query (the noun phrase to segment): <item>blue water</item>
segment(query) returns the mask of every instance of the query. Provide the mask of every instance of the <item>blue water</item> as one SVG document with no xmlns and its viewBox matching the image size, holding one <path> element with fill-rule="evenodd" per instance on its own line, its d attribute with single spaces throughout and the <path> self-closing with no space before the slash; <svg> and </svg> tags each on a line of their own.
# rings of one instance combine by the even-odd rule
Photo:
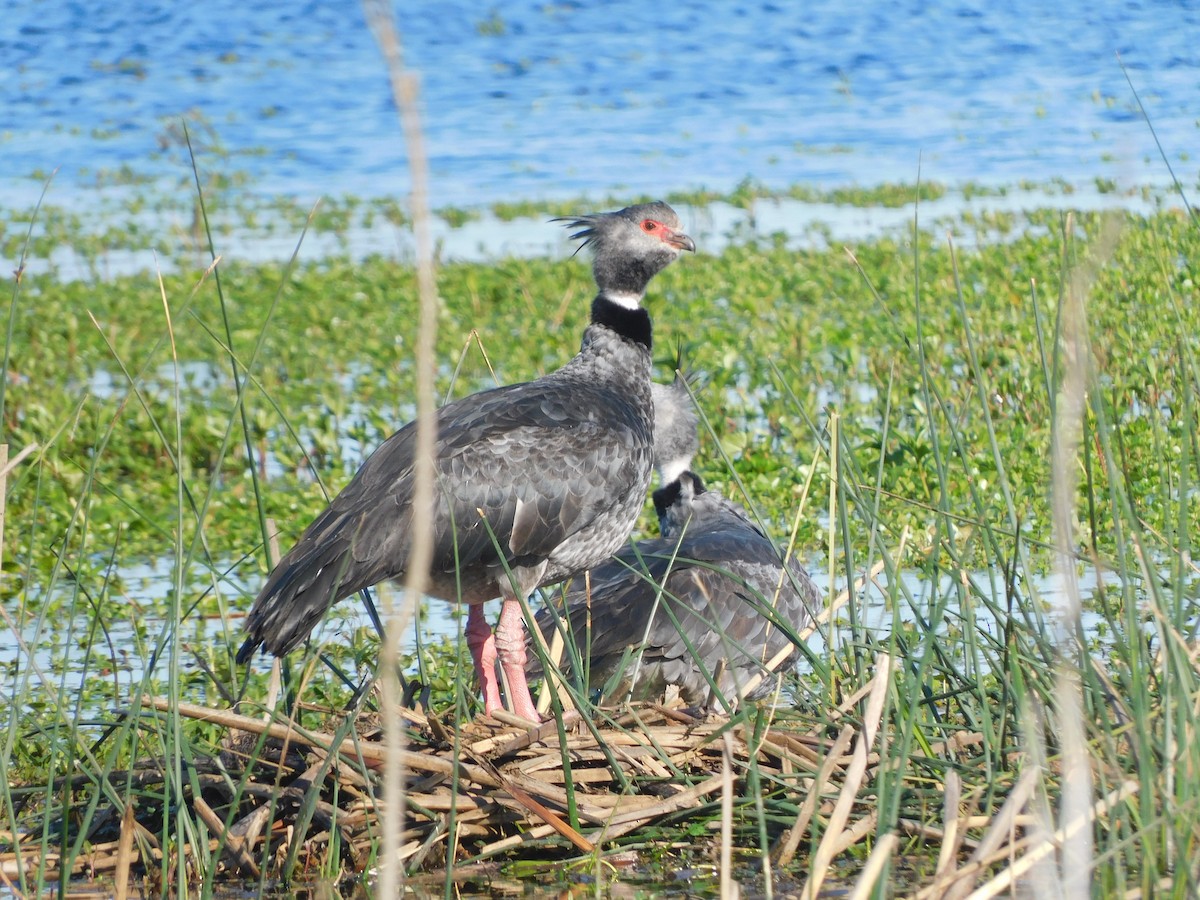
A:
<svg viewBox="0 0 1200 900">
<path fill-rule="evenodd" d="M 699 187 L 727 190 L 748 175 L 770 185 L 871 183 L 922 177 L 950 183 L 1114 179 L 1121 185 L 1166 183 L 1168 175 L 1117 61 L 1120 53 L 1171 160 L 1189 187 L 1196 186 L 1200 72 L 1200 10 L 1159 2 L 880 2 L 645 3 L 517 2 L 489 5 L 412 0 L 398 6 L 407 62 L 420 76 L 434 206 L 626 191 L 657 193 Z M 40 185 L 27 176 L 60 168 L 52 196 L 62 204 L 96 182 L 97 172 L 125 167 L 176 185 L 187 175 L 177 148 L 159 145 L 168 123 L 190 110 L 204 116 L 230 157 L 207 154 L 200 163 L 220 172 L 245 171 L 258 191 L 314 199 L 323 194 L 393 195 L 409 189 L 404 145 L 380 56 L 357 3 L 175 3 L 0 0 L 0 204 L 27 200 Z"/>
</svg>

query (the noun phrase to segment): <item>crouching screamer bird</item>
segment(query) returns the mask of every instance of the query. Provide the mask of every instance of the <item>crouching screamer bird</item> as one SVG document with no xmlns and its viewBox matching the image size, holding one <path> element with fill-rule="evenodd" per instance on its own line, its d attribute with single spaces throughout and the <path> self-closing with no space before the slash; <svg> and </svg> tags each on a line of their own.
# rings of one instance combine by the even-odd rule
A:
<svg viewBox="0 0 1200 900">
<path fill-rule="evenodd" d="M 805 569 L 794 559 L 784 560 L 775 544 L 753 522 L 743 508 L 705 485 L 687 466 L 696 448 L 694 426 L 660 434 L 656 452 L 664 479 L 669 472 L 674 479 L 652 494 L 662 535 L 624 547 L 612 560 L 592 570 L 588 579 L 578 575 L 567 586 L 563 607 L 541 609 L 535 622 L 548 646 L 559 627 L 569 632 L 591 689 L 606 689 L 609 697 L 632 696 L 639 699 L 661 696 L 668 686 L 676 686 L 685 702 L 700 706 L 717 689 L 724 698 L 760 699 L 775 689 L 779 677 L 765 665 L 797 640 L 797 632 L 812 622 L 820 595 Z M 656 391 L 658 420 L 668 421 L 664 407 L 689 402 L 686 393 Z M 576 656 L 568 650 L 559 669 L 569 676 Z M 543 674 L 540 660 L 529 658 L 528 674 Z"/>
<path fill-rule="evenodd" d="M 411 422 L 381 444 L 269 575 L 246 620 L 247 635 L 236 659 L 245 664 L 260 645 L 279 657 L 301 644 L 333 604 L 365 587 L 404 576 L 414 529 L 431 529 L 434 545 L 428 591 L 432 596 L 469 605 L 466 635 L 488 714 L 503 706 L 495 665 L 498 658 L 506 676 L 513 713 L 537 722 L 525 675 L 525 631 L 520 599 L 539 587 L 554 584 L 601 563 L 628 539 L 650 484 L 654 412 L 650 396 L 652 324 L 642 302 L 649 281 L 683 252 L 696 250 L 670 206 L 656 202 L 565 220 L 574 238 L 593 251 L 593 273 L 598 289 L 579 353 L 560 369 L 530 382 L 485 390 L 447 404 L 437 412 L 435 501 L 432 510 L 413 509 L 415 425 Z M 499 596 L 504 601 L 494 636 L 484 615 L 482 603 Z"/>
</svg>

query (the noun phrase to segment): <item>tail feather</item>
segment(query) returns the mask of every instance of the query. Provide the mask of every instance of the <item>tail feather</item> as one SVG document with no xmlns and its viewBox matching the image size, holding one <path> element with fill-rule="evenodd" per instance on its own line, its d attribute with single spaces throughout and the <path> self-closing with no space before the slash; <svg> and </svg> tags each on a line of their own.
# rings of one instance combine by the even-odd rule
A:
<svg viewBox="0 0 1200 900">
<path fill-rule="evenodd" d="M 350 571 L 354 566 L 348 543 L 336 541 L 331 545 L 313 548 L 291 560 L 296 550 L 278 564 L 255 601 L 246 621 L 247 636 L 236 657 L 238 664 L 247 663 L 260 645 L 275 656 L 283 656 L 304 641 L 334 603 L 357 590 L 363 574 Z"/>
</svg>

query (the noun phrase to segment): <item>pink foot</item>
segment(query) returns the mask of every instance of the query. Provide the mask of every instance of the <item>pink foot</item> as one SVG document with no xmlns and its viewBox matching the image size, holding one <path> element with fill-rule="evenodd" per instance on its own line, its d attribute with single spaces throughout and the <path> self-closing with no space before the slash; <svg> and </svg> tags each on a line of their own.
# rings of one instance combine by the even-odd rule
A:
<svg viewBox="0 0 1200 900">
<path fill-rule="evenodd" d="M 495 639 L 496 650 L 508 684 L 512 709 L 517 716 L 535 723 L 540 723 L 541 719 L 530 694 L 525 673 L 526 654 L 525 643 L 525 624 L 519 601 L 514 598 L 506 597 L 503 602 L 500 618 L 496 628 Z"/>
<path fill-rule="evenodd" d="M 467 625 L 465 631 L 468 646 L 472 655 L 485 704 L 485 713 L 489 714 L 502 707 L 499 684 L 495 666 L 497 658 L 497 645 L 490 626 L 485 618 L 482 605 L 471 605 L 469 609 Z"/>
</svg>

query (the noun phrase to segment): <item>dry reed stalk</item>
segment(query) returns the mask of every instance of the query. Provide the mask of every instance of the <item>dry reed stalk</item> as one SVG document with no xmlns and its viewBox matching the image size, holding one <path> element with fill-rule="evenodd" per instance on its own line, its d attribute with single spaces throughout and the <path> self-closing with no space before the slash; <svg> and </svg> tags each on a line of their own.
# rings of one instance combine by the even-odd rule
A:
<svg viewBox="0 0 1200 900">
<path fill-rule="evenodd" d="M 565 784 L 566 778 L 559 761 L 557 769 L 552 768 L 555 764 L 553 758 L 548 755 L 528 760 L 537 765 L 525 767 L 518 765 L 517 770 L 523 774 L 539 773 L 553 784 L 560 785 Z M 572 771 L 572 781 L 577 784 L 584 785 L 596 783 L 606 784 L 614 780 L 611 772 L 605 768 L 582 768 Z M 601 763 L 605 761 L 602 754 L 598 752 L 592 761 Z"/>
<path fill-rule="evenodd" d="M 1054 413 L 1051 441 L 1051 507 L 1057 571 L 1064 588 L 1058 610 L 1059 632 L 1056 641 L 1060 661 L 1056 671 L 1059 724 L 1062 731 L 1064 772 L 1060 789 L 1060 821 L 1084 821 L 1093 807 L 1091 769 L 1086 745 L 1083 700 L 1075 635 L 1081 621 L 1082 601 L 1074 557 L 1076 542 L 1074 525 L 1078 495 L 1078 459 L 1087 407 L 1087 391 L 1094 369 L 1085 304 L 1100 271 L 1115 252 L 1122 225 L 1120 217 L 1112 213 L 1104 218 L 1101 230 L 1086 262 L 1072 271 L 1061 309 L 1063 374 Z M 1063 850 L 1063 866 L 1055 874 L 1056 888 L 1064 897 L 1085 900 L 1089 896 L 1093 851 L 1091 831 L 1073 832 Z M 1074 234 L 1073 212 L 1067 215 L 1065 235 Z"/>
<path fill-rule="evenodd" d="M 673 708 L 668 705 L 653 703 L 650 707 L 654 712 L 662 716 L 665 723 L 673 723 L 693 726 L 701 723 L 702 719 L 697 718 L 682 710 Z M 628 712 L 618 721 L 626 727 L 632 723 L 642 724 L 642 720 L 634 712 L 633 707 L 630 707 Z"/>
<path fill-rule="evenodd" d="M 278 657 L 273 656 L 265 695 L 263 701 L 263 719 L 269 720 L 277 708 L 279 699 L 282 695 L 282 664 Z M 279 533 L 274 518 L 269 516 L 266 520 L 268 535 L 268 562 L 272 569 L 280 558 Z"/>
<path fill-rule="evenodd" d="M 259 877 L 260 873 L 257 865 L 251 855 L 247 852 L 246 845 L 240 836 L 227 832 L 221 819 L 202 797 L 196 796 L 192 801 L 194 810 L 211 834 L 217 838 L 225 853 L 232 857 L 238 866 L 246 869 L 255 877 Z M 120 839 L 125 840 L 124 828 Z"/>
<path fill-rule="evenodd" d="M 28 445 L 18 452 L 16 456 L 9 460 L 8 455 L 9 445 L 3 442 L 0 446 L 0 561 L 2 563 L 6 515 L 7 476 L 24 458 L 37 449 L 39 445 L 35 443 Z"/>
<path fill-rule="evenodd" d="M 719 873 L 720 895 L 723 900 L 737 900 L 737 887 L 732 878 L 733 782 L 732 765 L 733 747 L 731 735 L 726 731 L 722 736 L 721 776 L 721 809 L 720 830 Z"/>
<path fill-rule="evenodd" d="M 948 833 L 943 829 L 911 819 L 902 817 L 897 820 L 897 830 L 912 836 L 923 838 L 929 841 L 944 844 Z M 963 828 L 969 827 L 961 822 L 962 826 L 959 830 L 960 838 L 962 845 L 968 847 L 973 851 L 977 843 L 968 838 L 961 837 Z M 978 827 L 988 823 L 987 817 L 978 817 L 984 820 Z"/>
<path fill-rule="evenodd" d="M 617 759 L 626 763 L 638 773 L 652 778 L 671 779 L 674 775 L 672 769 L 663 762 L 663 758 L 668 758 L 666 750 L 657 744 L 653 746 L 633 748 L 618 748 L 613 754 Z"/>
<path fill-rule="evenodd" d="M 673 778 L 681 767 L 681 751 L 675 751 L 668 755 L 667 748 L 643 747 L 622 748 L 618 747 L 615 751 L 611 751 L 618 761 L 626 764 L 636 773 L 650 778 L 669 779 Z M 598 749 L 595 753 L 603 755 Z"/>
<path fill-rule="evenodd" d="M 823 758 L 817 754 L 804 748 L 805 752 L 801 753 L 794 752 L 773 739 L 774 735 L 770 735 L 761 740 L 759 750 L 767 752 L 805 771 L 811 771 L 828 758 L 836 767 L 844 767 L 849 764 L 850 758 L 839 753 L 831 758 L 827 756 Z"/>
<path fill-rule="evenodd" d="M 832 858 L 835 858 L 860 841 L 870 833 L 875 830 L 878 824 L 878 812 L 877 808 L 872 807 L 865 816 L 852 823 L 845 829 L 831 846 Z"/>
<path fill-rule="evenodd" d="M 939 876 L 948 871 L 957 855 L 960 846 L 962 829 L 959 807 L 961 799 L 961 778 L 955 770 L 951 769 L 944 780 L 943 809 L 943 821 L 945 825 L 945 831 L 939 851 L 939 855 L 934 874 Z"/>
<path fill-rule="evenodd" d="M 830 818 L 826 833 L 814 856 L 809 877 L 801 892 L 802 899 L 811 900 L 817 896 L 824 878 L 835 855 L 834 848 L 848 820 L 851 809 L 866 772 L 868 761 L 868 749 L 873 743 L 883 710 L 891 674 L 891 660 L 887 654 L 878 654 L 876 665 L 876 674 L 872 682 L 872 689 L 868 698 L 861 736 L 854 750 L 853 762 L 846 773 L 845 781 Z"/>
<path fill-rule="evenodd" d="M 505 709 L 499 709 L 490 714 L 490 717 L 503 724 L 522 729 L 534 729 L 540 724 L 523 718 Z"/>
<path fill-rule="evenodd" d="M 855 733 L 855 729 L 847 724 L 842 729 L 834 743 L 829 754 L 822 763 L 807 793 L 794 822 L 777 843 L 775 854 L 776 863 L 781 866 L 789 865 L 794 857 L 802 835 L 806 832 L 817 805 L 831 774 L 836 767 L 838 759 L 845 753 Z"/>
<path fill-rule="evenodd" d="M 270 723 L 227 711 L 216 710 L 190 703 L 178 703 L 179 715 L 257 734 L 265 734 L 282 741 L 289 741 L 329 752 L 336 752 L 351 759 L 361 758 L 367 761 L 382 762 L 386 760 L 386 750 L 369 742 L 357 742 L 349 737 L 335 748 L 320 737 L 303 732 L 294 726 L 277 722 Z M 485 787 L 500 787 L 497 779 L 481 767 L 409 751 L 403 751 L 401 755 L 402 765 L 442 775 L 451 775 L 456 766 L 463 776 Z M 175 707 L 166 699 L 147 697 L 144 703 L 149 707 L 162 712 Z"/>
<path fill-rule="evenodd" d="M 985 900 L 1017 886 L 1020 877 L 1043 859 L 1051 856 L 1060 848 L 1068 847 L 1081 831 L 1090 833 L 1090 827 L 1094 821 L 1116 805 L 1137 793 L 1140 784 L 1133 780 L 1127 780 L 1104 797 L 1096 800 L 1085 813 L 1071 820 L 1040 843 L 1032 847 L 1006 869 L 968 896 L 967 900 Z"/>
<path fill-rule="evenodd" d="M 505 779 L 505 790 L 509 792 L 518 807 L 526 805 L 523 797 L 529 797 L 534 794 L 546 800 L 557 804 L 565 809 L 567 805 L 567 796 L 566 791 L 548 783 L 531 779 L 524 779 L 518 782 L 512 779 Z M 579 817 L 590 824 L 602 824 L 610 814 L 606 811 L 591 808 L 591 795 L 577 797 L 577 810 Z M 514 804 L 508 803 L 502 795 L 498 794 L 492 798 L 498 803 L 505 804 L 512 808 Z M 514 791 L 522 795 L 519 797 Z"/>
<path fill-rule="evenodd" d="M 63 854 L 56 852 L 43 853 L 40 847 L 21 853 L 9 853 L 0 855 L 0 876 L 7 878 L 20 877 L 21 872 L 39 871 L 45 881 L 61 881 L 65 877 L 115 871 L 119 861 L 119 840 L 91 845 L 89 854 L 76 856 L 69 872 L 60 868 Z M 179 860 L 189 860 L 194 854 L 193 846 L 189 843 L 174 853 Z M 150 856 L 153 861 L 161 863 L 163 859 L 162 851 L 156 845 L 151 851 Z M 143 861 L 140 851 L 134 847 L 129 858 L 130 865 Z M 208 853 L 218 850 L 218 842 L 211 838 L 207 843 Z M 138 832 L 143 834 L 145 830 L 139 827 Z"/>
<path fill-rule="evenodd" d="M 476 755 L 489 755 L 494 758 L 506 756 L 535 744 L 544 742 L 557 734 L 558 726 L 556 721 L 552 720 L 535 727 L 530 727 L 522 720 L 516 717 L 511 717 L 528 730 L 518 734 L 504 733 L 475 742 L 464 747 L 464 751 Z M 577 709 L 564 710 L 562 722 L 564 729 L 571 729 L 583 718 Z"/>
<path fill-rule="evenodd" d="M 1091 802 L 1093 783 L 1082 706 L 1083 691 L 1078 667 L 1066 663 L 1064 659 L 1057 668 L 1060 744 L 1063 769 L 1061 782 L 1058 819 L 1060 823 L 1091 823 L 1101 799 Z M 1090 897 L 1091 876 L 1093 865 L 1093 831 L 1089 828 L 1068 828 L 1056 830 L 1054 842 L 1061 850 L 1057 866 L 1049 866 L 1041 874 L 1055 880 L 1065 900 L 1086 900 Z M 1036 850 L 1011 865 L 1006 872 L 1028 871 L 1027 861 L 1043 858 Z M 1175 754 L 1167 753 L 1165 757 L 1168 762 Z"/>
<path fill-rule="evenodd" d="M 11 472 L 18 465 L 29 455 L 39 449 L 39 444 L 35 442 L 26 446 L 13 457 L 8 460 L 8 446 L 6 443 L 1 445 L 2 451 L 2 458 L 0 458 L 0 486 L 4 486 L 4 481 Z"/>
<path fill-rule="evenodd" d="M 815 769 L 827 755 L 831 742 L 825 738 L 793 733 L 776 728 L 772 728 L 766 731 L 762 748 L 779 755 L 781 760 L 790 764 L 802 760 L 806 761 L 805 770 Z"/>
<path fill-rule="evenodd" d="M 233 824 L 230 830 L 230 834 L 240 841 L 243 847 L 255 847 L 265 827 L 269 824 L 273 810 L 271 804 L 264 804 L 256 808 Z"/>
<path fill-rule="evenodd" d="M 483 858 L 518 846 L 528 841 L 537 840 L 547 837 L 554 833 L 554 829 L 548 825 L 541 825 L 522 833 L 505 838 L 484 846 L 476 856 Z"/>
<path fill-rule="evenodd" d="M 510 782 L 506 784 L 506 791 L 524 807 L 533 812 L 555 831 L 566 838 L 580 850 L 585 853 L 592 853 L 596 849 L 593 844 L 554 813 L 525 792 Z"/>
<path fill-rule="evenodd" d="M 894 833 L 888 833 L 878 841 L 859 877 L 848 900 L 867 900 L 871 895 L 884 867 L 894 852 L 898 844 L 898 836 Z"/>
<path fill-rule="evenodd" d="M 114 900 L 126 900 L 129 892 L 129 879 L 130 869 L 133 858 L 133 848 L 136 820 L 134 816 L 133 805 L 127 802 L 123 810 L 116 856 L 116 863 L 114 871 Z"/>
<path fill-rule="evenodd" d="M 627 732 L 612 732 L 605 735 L 605 742 L 608 747 L 616 749 L 624 749 L 631 752 L 644 751 L 655 752 L 656 748 L 648 745 L 646 737 Z M 693 747 L 694 741 L 677 726 L 675 729 L 662 728 L 656 732 L 655 739 L 663 752 L 669 751 L 676 752 Z M 590 734 L 577 735 L 567 738 L 567 752 L 591 750 L 597 747 L 595 737 Z M 699 737 L 709 737 L 715 729 L 704 729 L 693 732 Z"/>
<path fill-rule="evenodd" d="M 422 846 L 422 842 L 415 840 L 410 840 L 395 850 L 393 855 L 397 864 L 405 862 L 414 857 L 420 850 Z"/>
<path fill-rule="evenodd" d="M 959 900 L 968 893 L 973 882 L 966 880 L 969 876 L 976 877 L 982 872 L 982 861 L 997 851 L 1006 841 L 1013 829 L 1016 816 L 1020 814 L 1032 796 L 1037 785 L 1039 772 L 1038 767 L 1030 766 L 1025 770 L 992 820 L 990 826 L 964 866 L 938 879 L 914 896 L 914 900 L 943 896 L 943 900 Z"/>
<path fill-rule="evenodd" d="M 597 844 L 618 838 L 655 819 L 699 802 L 700 798 L 704 797 L 719 790 L 721 786 L 721 777 L 717 775 L 686 789 L 667 799 L 643 809 L 613 815 L 595 839 Z"/>
<path fill-rule="evenodd" d="M 6 870 L 6 868 L 0 861 L 0 880 L 13 897 L 20 898 L 23 896 L 11 879 L 9 874 Z"/>
<path fill-rule="evenodd" d="M 552 693 L 557 695 L 558 699 L 564 710 L 572 709 L 574 705 L 566 688 L 559 666 L 565 646 L 565 641 L 562 633 L 559 628 L 554 629 L 549 647 L 539 627 L 534 626 L 529 629 L 532 639 L 538 643 L 549 664 L 544 669 L 545 676 L 537 698 L 536 708 L 539 714 L 545 715 L 549 710 L 552 700 Z M 585 589 L 590 589 L 590 572 L 585 572 Z"/>
<path fill-rule="evenodd" d="M 645 810 L 650 808 L 659 802 L 660 798 L 652 795 L 603 793 L 605 794 L 586 794 L 586 801 L 589 806 L 608 809 L 609 813 L 605 817 L 606 822 L 612 815 L 629 813 L 635 816 L 643 814 Z"/>
<path fill-rule="evenodd" d="M 434 391 L 437 302 L 428 198 L 428 169 L 419 112 L 417 79 L 405 66 L 391 5 L 383 0 L 364 0 L 365 15 L 384 57 L 407 148 L 411 191 L 411 209 L 415 242 L 419 311 L 415 362 L 417 415 L 413 458 L 414 470 L 413 510 L 432 511 L 434 502 L 436 425 Z M 403 614 L 398 621 L 388 592 L 386 610 L 389 624 L 379 658 L 387 755 L 384 797 L 383 847 L 381 851 L 380 897 L 398 896 L 403 880 L 403 869 L 392 850 L 402 842 L 403 768 L 405 732 L 395 712 L 400 695 L 398 668 L 401 633 L 426 588 L 433 551 L 432 530 L 418 527 L 413 532 L 406 565 Z"/>
<path fill-rule="evenodd" d="M 1033 814 L 1018 814 L 1012 817 L 1012 824 L 1014 828 L 1027 829 L 1039 824 L 1042 820 L 1040 816 Z M 978 814 L 961 818 L 961 828 L 984 828 L 992 822 L 992 817 Z"/>
<path fill-rule="evenodd" d="M 829 521 L 827 539 L 829 548 L 827 573 L 829 590 L 832 592 L 836 583 L 837 558 L 833 548 L 837 547 L 837 494 L 839 483 L 840 460 L 839 451 L 839 411 L 835 408 L 830 410 L 827 428 L 829 439 L 829 488 L 827 513 Z M 828 640 L 830 657 L 836 656 L 837 650 L 838 631 L 835 629 L 830 632 Z M 830 691 L 836 691 L 835 679 L 830 680 Z M 835 600 L 831 593 L 829 607 L 832 612 Z"/>
</svg>

